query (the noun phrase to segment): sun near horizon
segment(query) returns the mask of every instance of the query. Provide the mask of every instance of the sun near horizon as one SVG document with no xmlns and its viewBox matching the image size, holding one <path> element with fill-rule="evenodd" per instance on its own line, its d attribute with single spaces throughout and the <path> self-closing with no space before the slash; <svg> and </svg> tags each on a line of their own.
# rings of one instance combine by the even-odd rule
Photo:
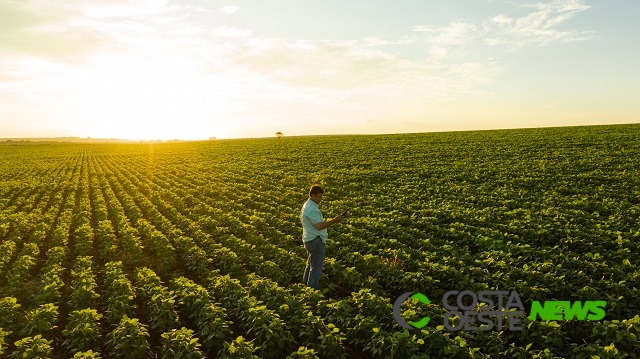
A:
<svg viewBox="0 0 640 359">
<path fill-rule="evenodd" d="M 640 29 L 635 17 L 640 14 L 640 4 L 627 3 L 623 5 L 579 0 L 531 2 L 507 2 L 460 0 L 443 5 L 435 1 L 407 1 L 400 4 L 354 1 L 347 4 L 333 0 L 321 3 L 304 3 L 288 0 L 267 3 L 246 1 L 126 0 L 99 3 L 77 0 L 61 3 L 0 1 L 0 138 L 65 136 L 141 140 L 205 140 L 211 138 L 268 137 L 279 131 L 289 135 L 402 133 L 625 123 L 639 122 L 640 50 L 633 37 Z"/>
</svg>

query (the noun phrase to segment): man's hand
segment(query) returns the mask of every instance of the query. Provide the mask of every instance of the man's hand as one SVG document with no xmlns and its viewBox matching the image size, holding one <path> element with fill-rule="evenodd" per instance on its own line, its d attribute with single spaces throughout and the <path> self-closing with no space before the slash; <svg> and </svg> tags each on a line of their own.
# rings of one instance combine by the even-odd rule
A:
<svg viewBox="0 0 640 359">
<path fill-rule="evenodd" d="M 345 218 L 341 215 L 337 215 L 332 219 L 328 221 L 325 222 L 313 223 L 313 226 L 318 230 L 322 230 L 329 227 L 330 226 L 337 223 L 339 223 Z"/>
</svg>

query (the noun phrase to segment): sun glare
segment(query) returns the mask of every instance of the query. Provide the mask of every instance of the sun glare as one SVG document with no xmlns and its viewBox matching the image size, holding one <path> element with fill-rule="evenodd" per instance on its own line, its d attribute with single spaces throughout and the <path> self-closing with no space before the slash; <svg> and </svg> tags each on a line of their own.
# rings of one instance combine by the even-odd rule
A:
<svg viewBox="0 0 640 359">
<path fill-rule="evenodd" d="M 210 75 L 199 73 L 197 64 L 188 59 L 170 56 L 141 57 L 137 56 L 112 56 L 102 58 L 84 71 L 75 81 L 78 85 L 74 100 L 73 112 L 80 132 L 92 137 L 138 139 L 144 140 L 167 139 L 206 139 L 210 137 L 225 138 L 221 115 L 227 110 L 228 99 L 225 93 L 225 81 Z"/>
</svg>

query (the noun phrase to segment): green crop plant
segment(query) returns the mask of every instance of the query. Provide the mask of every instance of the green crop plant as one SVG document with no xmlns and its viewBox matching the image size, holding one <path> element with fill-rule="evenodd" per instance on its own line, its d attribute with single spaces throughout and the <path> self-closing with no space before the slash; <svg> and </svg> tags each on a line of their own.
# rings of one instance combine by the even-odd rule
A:
<svg viewBox="0 0 640 359">
<path fill-rule="evenodd" d="M 62 345 L 67 348 L 70 352 L 83 351 L 97 348 L 102 335 L 101 336 L 100 320 L 103 316 L 94 309 L 85 308 L 87 309 L 76 310 L 70 313 L 69 317 L 69 321 L 62 333 L 66 338 Z"/>
<path fill-rule="evenodd" d="M 183 327 L 183 328 L 166 332 L 161 335 L 162 339 L 162 359 L 199 359 L 204 358 L 204 354 L 199 350 L 200 344 L 198 342 L 198 338 L 193 337 L 193 331 Z"/>
<path fill-rule="evenodd" d="M 38 335 L 26 337 L 15 342 L 15 350 L 11 354 L 10 358 L 13 359 L 34 358 L 47 359 L 51 357 L 52 349 L 51 345 L 53 341 L 45 339 L 39 333 Z"/>
<path fill-rule="evenodd" d="M 112 330 L 107 336 L 107 346 L 111 355 L 115 357 L 127 359 L 143 358 L 148 354 L 150 347 L 148 340 L 149 336 L 147 325 L 140 323 L 137 318 L 129 318 L 125 315 L 120 321 L 117 327 Z"/>
<path fill-rule="evenodd" d="M 188 328 L 204 356 L 283 358 L 288 356 L 432 358 L 543 357 L 585 358 L 598 357 L 635 358 L 640 351 L 638 322 L 640 287 L 640 227 L 640 124 L 394 135 L 292 137 L 285 142 L 257 139 L 169 143 L 90 143 L 0 142 L 0 327 L 4 333 L 3 356 L 21 355 L 37 347 L 53 347 L 44 357 L 69 358 L 71 354 L 108 357 L 163 357 L 162 334 Z M 520 330 L 454 331 L 444 328 L 443 294 L 449 291 L 517 291 L 527 312 Z M 321 184 L 327 192 L 320 208 L 327 219 L 351 206 L 348 218 L 330 230 L 319 291 L 299 284 L 308 255 L 301 242 L 300 208 L 312 183 Z M 602 320 L 528 320 L 531 307 L 547 302 L 607 302 Z M 406 292 L 421 293 L 430 299 L 428 306 L 406 302 L 399 312 L 408 321 L 431 318 L 423 328 L 406 330 L 395 320 L 392 303 Z M 97 311 L 83 323 L 101 339 L 71 335 L 81 310 Z M 309 149 L 319 149 L 321 166 L 309 171 Z M 13 343 L 28 338 L 19 349 Z"/>
</svg>

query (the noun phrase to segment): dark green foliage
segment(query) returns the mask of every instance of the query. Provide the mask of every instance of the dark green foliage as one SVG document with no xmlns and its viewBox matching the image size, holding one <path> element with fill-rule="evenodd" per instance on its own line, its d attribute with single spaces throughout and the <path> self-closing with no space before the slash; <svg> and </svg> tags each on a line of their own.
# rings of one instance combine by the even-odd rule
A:
<svg viewBox="0 0 640 359">
<path fill-rule="evenodd" d="M 225 343 L 224 347 L 218 355 L 218 358 L 223 359 L 259 359 L 260 357 L 254 354 L 256 352 L 257 348 L 254 347 L 253 341 L 249 341 L 245 340 L 242 336 L 236 337 L 236 339 L 229 343 Z"/>
<path fill-rule="evenodd" d="M 10 333 L 11 332 L 7 332 L 2 328 L 0 328 L 0 355 L 2 355 L 6 349 L 7 345 L 6 341 L 5 343 L 5 339 Z"/>
<path fill-rule="evenodd" d="M 100 359 L 102 358 L 99 353 L 95 352 L 92 350 L 87 350 L 89 351 L 82 352 L 78 352 L 74 354 L 73 359 Z"/>
<path fill-rule="evenodd" d="M 137 283 L 141 293 L 141 297 L 145 302 L 144 308 L 151 328 L 161 332 L 168 331 L 178 326 L 179 322 L 179 318 L 175 308 L 176 302 L 174 292 L 169 290 L 161 284 L 160 278 L 151 270 L 147 267 L 138 269 L 137 278 Z"/>
<path fill-rule="evenodd" d="M 0 299 L 0 327 L 8 331 L 15 331 L 21 329 L 20 324 L 22 322 L 23 316 L 21 308 L 21 305 L 17 303 L 17 299 L 14 297 L 6 297 Z"/>
<path fill-rule="evenodd" d="M 10 357 L 12 359 L 49 359 L 52 351 L 51 343 L 54 341 L 45 339 L 39 334 L 32 337 L 26 337 L 14 343 L 16 349 L 12 353 Z"/>
<path fill-rule="evenodd" d="M 71 308 L 76 309 L 80 309 L 89 308 L 94 306 L 94 301 L 101 296 L 95 291 L 97 287 L 95 276 L 92 270 L 93 262 L 91 256 L 83 256 L 77 258 L 76 263 L 72 271 L 72 291 L 68 303 Z"/>
<path fill-rule="evenodd" d="M 316 354 L 315 350 L 306 348 L 307 347 L 301 347 L 295 352 L 294 352 L 286 357 L 286 359 L 319 359 L 317 355 Z"/>
<path fill-rule="evenodd" d="M 224 342 L 231 337 L 231 332 L 224 308 L 211 302 L 209 294 L 205 288 L 186 278 L 181 277 L 174 280 L 173 285 L 177 297 L 180 314 L 183 318 L 188 318 L 191 322 L 196 324 L 198 337 L 202 343 L 205 350 L 215 353 L 222 349 Z"/>
<path fill-rule="evenodd" d="M 640 272 L 640 125 L 605 126 L 367 136 L 329 136 L 290 138 L 284 142 L 271 139 L 252 139 L 180 143 L 98 144 L 37 143 L 0 147 L 0 350 L 13 357 L 32 356 L 135 358 L 160 357 L 167 352 L 230 358 L 340 357 L 403 358 L 639 358 Z M 523 321 L 524 331 L 454 332 L 443 329 L 442 294 L 449 290 L 517 290 L 527 310 L 534 300 L 606 300 L 606 315 L 602 321 Z M 307 256 L 300 239 L 299 211 L 311 183 L 320 183 L 326 191 L 321 207 L 326 219 L 351 206 L 348 219 L 330 229 L 319 292 L 299 284 Z M 408 291 L 425 293 L 433 302 L 426 306 L 404 303 L 402 311 L 408 319 L 430 315 L 433 321 L 421 330 L 406 331 L 395 322 L 391 310 L 395 298 Z M 87 329 L 87 335 L 73 334 L 78 325 Z M 90 316 L 79 318 L 84 309 L 95 309 Z M 310 159 L 308 149 L 319 152 Z"/>
<path fill-rule="evenodd" d="M 201 343 L 198 343 L 198 339 L 193 337 L 193 331 L 185 328 L 177 329 L 162 334 L 162 359 L 199 359 L 204 358 L 203 354 L 199 349 Z"/>
<path fill-rule="evenodd" d="M 39 306 L 29 311 L 25 315 L 26 326 L 20 331 L 20 335 L 25 336 L 31 336 L 35 334 L 45 334 L 56 328 L 55 324 L 58 322 L 58 306 L 48 303 Z"/>
<path fill-rule="evenodd" d="M 129 318 L 124 315 L 118 326 L 108 334 L 106 343 L 112 356 L 117 358 L 130 359 L 138 359 L 148 357 L 150 348 L 148 340 L 149 336 L 147 325 L 140 323 L 137 318 Z"/>
<path fill-rule="evenodd" d="M 102 336 L 99 322 L 102 317 L 96 310 L 87 308 L 88 309 L 76 310 L 70 313 L 69 317 L 69 321 L 62 333 L 66 339 L 62 344 L 71 352 L 74 353 L 77 351 L 85 351 L 99 347 L 99 341 Z"/>
<path fill-rule="evenodd" d="M 135 304 L 133 303 L 135 292 L 131 283 L 124 273 L 122 262 L 109 262 L 105 264 L 105 289 L 107 305 L 105 317 L 107 321 L 112 324 L 117 324 L 123 316 L 132 316 L 135 309 Z"/>
</svg>

